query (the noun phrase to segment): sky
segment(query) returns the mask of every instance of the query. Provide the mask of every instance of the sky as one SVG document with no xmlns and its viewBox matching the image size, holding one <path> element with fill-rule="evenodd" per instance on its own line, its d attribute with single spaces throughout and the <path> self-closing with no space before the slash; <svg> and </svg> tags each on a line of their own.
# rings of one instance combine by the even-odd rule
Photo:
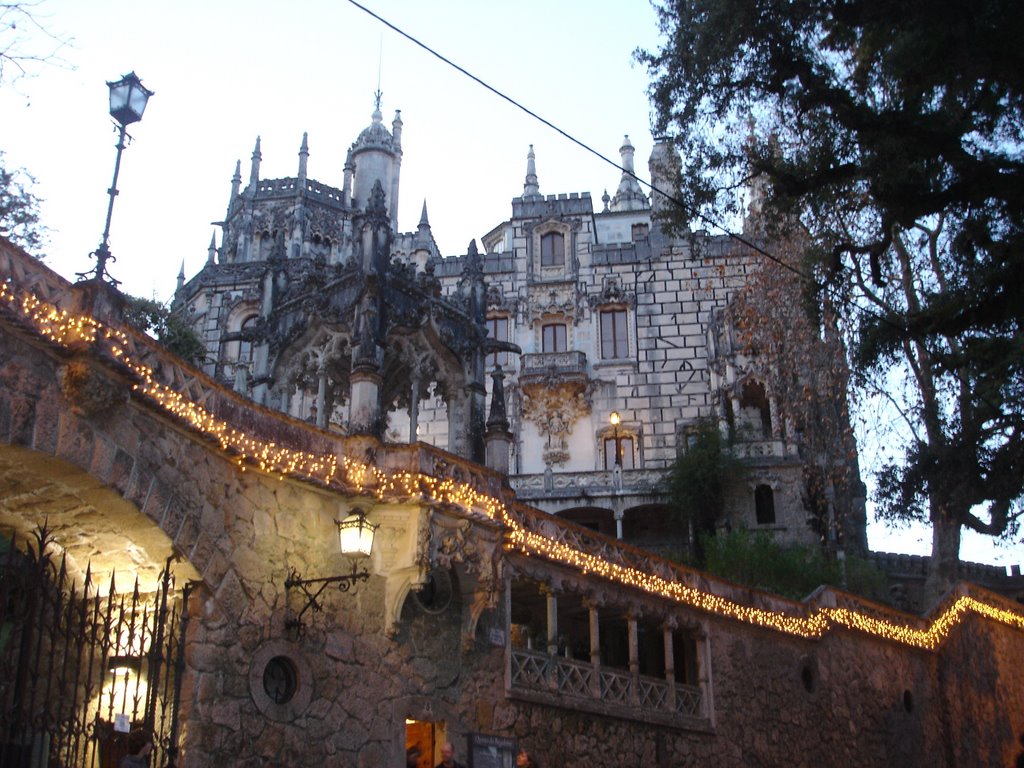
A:
<svg viewBox="0 0 1024 768">
<path fill-rule="evenodd" d="M 256 137 L 261 136 L 261 178 L 295 176 L 303 132 L 308 132 L 310 178 L 340 188 L 347 149 L 370 120 L 378 87 L 386 127 L 400 108 L 404 126 L 398 230 L 415 230 L 425 201 L 433 233 L 443 255 L 465 254 L 468 244 L 511 216 L 511 199 L 522 194 L 529 145 L 534 146 L 541 193 L 590 192 L 597 206 L 605 189 L 614 192 L 621 174 L 616 168 L 445 63 L 346 0 L 117 2 L 106 0 L 31 0 L 32 17 L 63 44 L 50 64 L 30 67 L 29 76 L 12 81 L 9 66 L 0 85 L 0 145 L 8 167 L 25 167 L 35 178 L 44 223 L 51 228 L 46 263 L 69 280 L 93 267 L 105 219 L 117 141 L 105 84 L 133 70 L 153 92 L 142 121 L 128 127 L 132 141 L 123 154 L 111 227 L 109 272 L 127 293 L 166 301 L 172 296 L 180 268 L 189 279 L 205 264 L 209 242 L 226 210 L 236 159 L 245 185 Z M 624 134 L 636 148 L 636 173 L 644 179 L 652 146 L 646 70 L 632 60 L 636 48 L 655 49 L 659 42 L 655 9 L 645 0 L 443 0 L 361 0 L 361 4 L 569 135 L 617 163 Z M 896 532 L 869 523 L 869 544 L 875 549 L 924 555 L 930 550 L 930 531 L 919 527 Z M 1006 565 L 1024 562 L 1024 545 L 993 547 L 988 538 L 965 535 L 962 559 Z M 14 42 L 21 52 L 46 56 L 55 42 L 28 24 L 19 24 L 16 37 L 0 38 L 0 50 Z M 872 464 L 869 450 L 861 466 Z"/>
</svg>

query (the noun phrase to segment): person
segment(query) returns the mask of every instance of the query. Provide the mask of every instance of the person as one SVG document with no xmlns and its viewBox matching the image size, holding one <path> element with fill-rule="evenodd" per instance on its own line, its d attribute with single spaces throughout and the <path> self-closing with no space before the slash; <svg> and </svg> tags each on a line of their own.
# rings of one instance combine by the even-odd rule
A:
<svg viewBox="0 0 1024 768">
<path fill-rule="evenodd" d="M 119 768 L 146 768 L 148 765 L 148 758 L 153 746 L 152 740 L 146 732 L 140 729 L 135 729 L 129 733 L 127 740 L 128 750 L 128 754 L 120 761 Z"/>
<path fill-rule="evenodd" d="M 407 748 L 406 757 L 406 764 L 407 768 L 417 768 L 422 754 L 422 751 L 419 745 L 414 745 Z"/>
<path fill-rule="evenodd" d="M 516 758 L 516 768 L 539 768 L 528 751 L 525 748 L 520 750 Z"/>
<path fill-rule="evenodd" d="M 445 742 L 441 749 L 441 755 L 442 761 L 435 768 L 465 768 L 462 764 L 458 762 L 454 759 L 454 746 L 449 742 Z"/>
</svg>

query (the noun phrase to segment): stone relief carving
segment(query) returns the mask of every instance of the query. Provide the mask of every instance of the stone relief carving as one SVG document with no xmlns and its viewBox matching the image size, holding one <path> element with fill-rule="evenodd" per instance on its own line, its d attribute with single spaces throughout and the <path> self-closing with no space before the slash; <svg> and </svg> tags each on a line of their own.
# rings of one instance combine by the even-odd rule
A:
<svg viewBox="0 0 1024 768">
<path fill-rule="evenodd" d="M 524 396 L 523 413 L 524 418 L 537 424 L 540 434 L 546 438 L 543 450 L 544 462 L 550 465 L 559 465 L 569 460 L 568 437 L 577 421 L 591 412 L 592 382 L 574 379 L 566 380 L 555 377 L 545 377 L 539 381 L 523 387 Z"/>
<path fill-rule="evenodd" d="M 610 304 L 622 304 L 634 310 L 636 304 L 636 293 L 625 290 L 619 277 L 609 277 L 604 279 L 601 292 L 587 296 L 588 302 L 591 309 Z"/>
<path fill-rule="evenodd" d="M 545 316 L 560 315 L 572 320 L 576 319 L 579 313 L 577 298 L 577 293 L 573 284 L 563 284 L 556 286 L 535 287 L 531 290 L 528 301 L 527 316 L 528 322 L 536 322 Z"/>
</svg>

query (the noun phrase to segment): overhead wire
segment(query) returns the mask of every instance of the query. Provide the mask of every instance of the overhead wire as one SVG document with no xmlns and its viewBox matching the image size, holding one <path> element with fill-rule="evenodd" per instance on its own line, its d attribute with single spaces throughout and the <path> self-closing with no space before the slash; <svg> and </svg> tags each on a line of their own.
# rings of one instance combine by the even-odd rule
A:
<svg viewBox="0 0 1024 768">
<path fill-rule="evenodd" d="M 702 212 L 686 204 L 676 196 L 663 190 L 632 172 L 512 97 L 498 89 L 356 0 L 346 0 L 352 5 L 492 93 L 546 126 L 576 145 L 639 183 L 655 194 L 663 197 L 684 211 L 691 217 L 718 231 L 796 275 L 815 289 L 828 290 L 825 286 L 795 266 L 778 257 L 760 245 L 731 230 Z M 856 303 L 847 297 L 840 296 L 838 300 L 854 309 L 898 330 L 903 329 L 880 312 Z"/>
</svg>

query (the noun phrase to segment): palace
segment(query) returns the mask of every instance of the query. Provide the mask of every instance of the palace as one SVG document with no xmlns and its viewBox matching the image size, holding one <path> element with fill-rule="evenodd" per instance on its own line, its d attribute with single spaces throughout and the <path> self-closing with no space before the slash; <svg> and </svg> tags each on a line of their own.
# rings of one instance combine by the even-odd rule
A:
<svg viewBox="0 0 1024 768">
<path fill-rule="evenodd" d="M 397 231 L 402 121 L 385 128 L 379 108 L 352 146 L 339 188 L 310 180 L 304 140 L 296 177 L 262 179 L 258 141 L 246 188 L 236 171 L 220 242 L 193 280 L 179 279 L 174 308 L 200 334 L 210 354 L 199 371 L 123 320 L 124 297 L 100 277 L 71 284 L 0 238 L 0 532 L 6 552 L 0 564 L 0 765 L 116 766 L 133 742 L 132 729 L 153 735 L 153 764 L 172 766 L 378 766 L 399 764 L 407 749 L 421 749 L 420 768 L 436 764 L 449 741 L 472 768 L 510 768 L 521 746 L 551 766 L 682 765 L 998 765 L 1014 760 L 1024 709 L 1024 616 L 1018 604 L 965 582 L 918 616 L 826 586 L 797 601 L 738 586 L 667 558 L 690 543 L 666 502 L 664 475 L 709 419 L 749 466 L 715 525 L 753 528 L 850 552 L 864 549 L 863 499 L 851 444 L 826 437 L 848 433 L 841 401 L 815 401 L 815 371 L 785 371 L 752 355 L 742 300 L 762 264 L 753 248 L 701 233 L 676 238 L 662 224 L 663 194 L 648 200 L 632 175 L 633 147 L 622 142 L 622 181 L 597 212 L 588 193 L 542 196 L 533 150 L 511 216 L 454 257 L 439 254 L 424 207 L 416 232 Z M 651 162 L 656 190 L 670 189 L 672 159 L 657 145 Z M 790 402 L 792 382 L 820 409 L 815 419 Z M 804 360 L 834 354 L 825 333 Z M 756 197 L 746 235 L 757 238 Z"/>
<path fill-rule="evenodd" d="M 370 434 L 395 443 L 422 441 L 506 473 L 520 500 L 627 542 L 666 552 L 683 552 L 694 534 L 673 519 L 666 501 L 664 476 L 703 418 L 716 422 L 749 468 L 742 481 L 729 488 L 725 513 L 716 525 L 769 531 L 784 540 L 866 552 L 864 499 L 843 396 L 825 421 L 836 439 L 813 439 L 820 426 L 795 419 L 769 365 L 754 366 L 731 313 L 733 299 L 762 267 L 763 255 L 722 235 L 673 236 L 662 226 L 659 212 L 673 204 L 663 193 L 650 200 L 636 179 L 633 147 L 627 136 L 620 149 L 622 174 L 614 195 L 603 194 L 598 210 L 588 191 L 543 195 L 533 146 L 528 151 L 522 193 L 512 199 L 511 216 L 455 257 L 440 254 L 431 232 L 426 202 L 415 232 L 399 232 L 396 217 L 402 155 L 400 113 L 385 127 L 378 102 L 370 124 L 351 145 L 339 188 L 310 179 L 307 137 L 301 141 L 296 177 L 263 179 L 258 139 L 245 188 L 237 164 L 219 246 L 212 240 L 206 266 L 187 283 L 181 273 L 173 307 L 199 333 L 209 351 L 204 371 L 257 402 L 343 435 Z M 670 190 L 673 159 L 659 143 L 649 161 L 654 190 Z M 839 345 L 828 348 L 817 373 L 846 367 Z M 756 232 L 754 213 L 745 226 Z"/>
</svg>

